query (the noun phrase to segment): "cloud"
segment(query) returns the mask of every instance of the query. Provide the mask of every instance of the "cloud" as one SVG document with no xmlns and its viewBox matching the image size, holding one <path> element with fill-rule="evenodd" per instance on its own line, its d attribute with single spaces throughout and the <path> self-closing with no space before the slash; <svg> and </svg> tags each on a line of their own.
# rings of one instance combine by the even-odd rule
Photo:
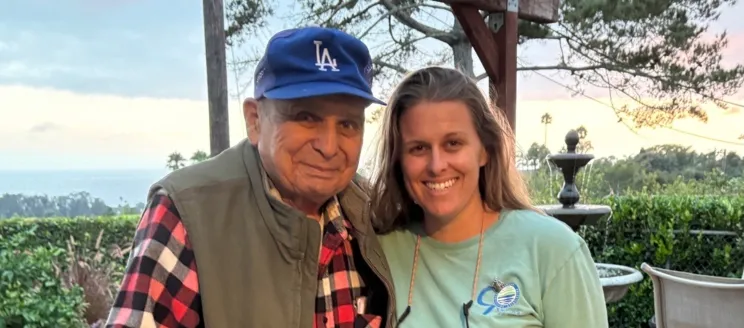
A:
<svg viewBox="0 0 744 328">
<path fill-rule="evenodd" d="M 45 80 L 61 74 L 76 72 L 74 68 L 65 66 L 52 64 L 44 65 L 34 65 L 30 63 L 19 60 L 15 60 L 0 64 L 0 79 L 17 80 Z"/>
<path fill-rule="evenodd" d="M 63 127 L 57 124 L 50 122 L 42 122 L 44 123 L 37 124 L 33 126 L 29 129 L 29 132 L 33 134 L 51 132 L 49 131 L 61 130 Z"/>
<path fill-rule="evenodd" d="M 165 156 L 174 151 L 190 153 L 196 150 L 209 150 L 208 107 L 206 101 L 172 98 L 126 97 L 115 95 L 92 95 L 56 89 L 17 85 L 0 87 L 0 140 L 13 142 L 0 142 L 0 153 L 4 154 L 0 167 L 16 167 L 20 168 L 37 167 L 46 165 L 31 160 L 40 155 L 56 157 L 55 168 L 124 168 L 162 167 Z M 236 143 L 246 136 L 241 110 L 237 101 L 230 101 L 230 129 L 232 142 Z"/>
<path fill-rule="evenodd" d="M 0 53 L 9 53 L 17 50 L 17 46 L 15 44 L 9 43 L 10 42 L 0 40 Z"/>
<path fill-rule="evenodd" d="M 195 43 L 193 36 L 201 31 L 201 4 L 179 6 L 179 15 L 173 14 L 172 3 L 133 1 L 100 6 L 95 6 L 88 1 L 75 1 L 64 5 L 30 0 L 22 3 L 9 3 L 0 13 L 0 84 L 20 84 L 89 93 L 203 100 L 206 92 L 203 41 Z"/>
</svg>

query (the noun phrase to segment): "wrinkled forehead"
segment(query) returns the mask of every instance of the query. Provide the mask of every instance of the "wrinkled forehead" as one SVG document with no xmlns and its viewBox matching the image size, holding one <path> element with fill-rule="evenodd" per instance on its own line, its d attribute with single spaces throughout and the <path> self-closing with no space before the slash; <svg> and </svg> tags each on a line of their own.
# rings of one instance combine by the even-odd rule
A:
<svg viewBox="0 0 744 328">
<path fill-rule="evenodd" d="M 295 114 L 302 112 L 308 112 L 320 116 L 336 116 L 350 118 L 364 118 L 365 110 L 370 104 L 368 100 L 358 97 L 343 95 L 331 95 L 319 97 L 304 98 L 289 100 L 272 100 L 273 104 L 273 110 L 278 114 L 283 116 Z"/>
</svg>

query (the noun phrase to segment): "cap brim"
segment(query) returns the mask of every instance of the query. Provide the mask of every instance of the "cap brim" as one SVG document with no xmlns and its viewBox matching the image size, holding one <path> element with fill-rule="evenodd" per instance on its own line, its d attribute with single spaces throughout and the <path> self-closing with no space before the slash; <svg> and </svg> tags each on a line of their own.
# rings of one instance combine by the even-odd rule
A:
<svg viewBox="0 0 744 328">
<path fill-rule="evenodd" d="M 329 95 L 342 94 L 356 96 L 370 101 L 374 103 L 386 106 L 386 103 L 376 98 L 371 94 L 365 91 L 341 83 L 333 82 L 307 82 L 280 87 L 264 92 L 264 97 L 271 99 L 289 100 L 303 98 Z"/>
</svg>

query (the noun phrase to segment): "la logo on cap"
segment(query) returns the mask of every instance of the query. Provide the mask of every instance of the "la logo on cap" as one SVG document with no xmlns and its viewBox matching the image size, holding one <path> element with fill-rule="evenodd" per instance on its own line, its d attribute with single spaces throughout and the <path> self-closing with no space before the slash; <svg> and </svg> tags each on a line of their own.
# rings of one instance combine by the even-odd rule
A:
<svg viewBox="0 0 744 328">
<path fill-rule="evenodd" d="M 319 71 L 327 71 L 327 67 L 331 67 L 331 71 L 338 71 L 336 59 L 331 57 L 328 48 L 323 47 L 321 52 L 322 41 L 315 40 L 314 42 L 316 49 L 316 61 L 315 66 L 318 66 Z"/>
</svg>

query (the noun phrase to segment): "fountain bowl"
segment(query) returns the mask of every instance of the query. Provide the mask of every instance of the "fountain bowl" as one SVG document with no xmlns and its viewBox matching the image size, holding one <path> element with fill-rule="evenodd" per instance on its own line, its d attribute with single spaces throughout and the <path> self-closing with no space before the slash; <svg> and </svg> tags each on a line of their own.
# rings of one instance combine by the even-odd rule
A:
<svg viewBox="0 0 744 328">
<path fill-rule="evenodd" d="M 606 304 L 613 303 L 622 299 L 628 291 L 630 286 L 639 282 L 643 279 L 643 275 L 637 270 L 630 267 L 620 265 L 603 263 L 596 263 L 595 266 L 598 272 L 603 290 Z"/>
<path fill-rule="evenodd" d="M 561 161 L 559 162 L 567 161 L 565 162 L 573 161 L 583 163 L 582 167 L 594 158 L 594 155 L 590 154 L 582 153 L 557 153 L 555 154 L 549 154 L 546 158 L 550 161 Z"/>
<path fill-rule="evenodd" d="M 567 224 L 575 233 L 583 225 L 595 225 L 599 220 L 612 212 L 610 206 L 600 205 L 577 204 L 570 207 L 565 207 L 560 204 L 550 204 L 548 205 L 537 205 L 536 207 L 542 210 L 548 215 L 553 217 Z"/>
</svg>

